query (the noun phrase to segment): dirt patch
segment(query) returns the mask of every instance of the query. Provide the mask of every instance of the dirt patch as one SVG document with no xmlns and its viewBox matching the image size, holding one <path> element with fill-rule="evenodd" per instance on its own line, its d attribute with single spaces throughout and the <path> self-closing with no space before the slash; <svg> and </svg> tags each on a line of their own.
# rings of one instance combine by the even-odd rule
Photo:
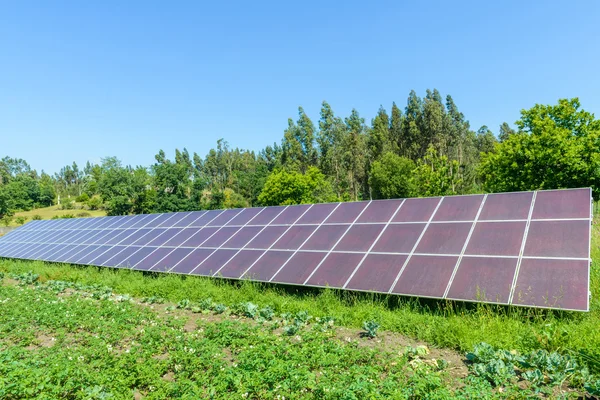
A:
<svg viewBox="0 0 600 400">
<path fill-rule="evenodd" d="M 16 280 L 11 278 L 6 277 L 1 281 L 3 286 L 14 286 L 19 284 L 19 281 Z"/>
<path fill-rule="evenodd" d="M 164 375 L 163 374 L 162 378 L 164 381 L 173 382 L 175 381 L 175 376 L 173 372 L 171 370 Z"/>
<path fill-rule="evenodd" d="M 26 347 L 27 350 L 36 350 L 42 348 L 48 348 L 53 347 L 56 343 L 56 339 L 48 334 L 42 332 L 38 332 L 35 339 L 34 339 L 33 343 Z"/>
</svg>

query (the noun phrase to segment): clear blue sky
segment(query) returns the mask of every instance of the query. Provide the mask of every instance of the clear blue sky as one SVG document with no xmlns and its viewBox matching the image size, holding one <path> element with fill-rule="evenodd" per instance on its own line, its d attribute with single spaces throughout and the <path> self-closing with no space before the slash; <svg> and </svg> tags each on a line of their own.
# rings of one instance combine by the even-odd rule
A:
<svg viewBox="0 0 600 400">
<path fill-rule="evenodd" d="M 297 117 L 297 107 L 302 105 L 316 124 L 321 102 L 327 100 L 338 115 L 347 116 L 354 106 L 369 122 L 381 104 L 389 110 L 393 100 L 403 108 L 411 88 L 423 97 L 427 88 L 437 88 L 444 96 L 450 93 L 475 130 L 485 123 L 496 133 L 501 122 L 518 120 L 520 110 L 536 103 L 555 103 L 558 98 L 579 96 L 584 108 L 600 116 L 600 1 L 431 1 L 427 2 L 305 1 L 300 2 L 104 1 L 18 1 L 0 1 L 0 156 L 24 157 L 34 168 L 52 173 L 74 160 L 82 166 L 87 159 L 98 162 L 101 157 L 115 155 L 128 164 L 149 166 L 160 148 L 172 157 L 177 147 L 204 155 L 222 137 L 233 146 L 257 150 L 280 139 L 289 117 Z"/>
</svg>

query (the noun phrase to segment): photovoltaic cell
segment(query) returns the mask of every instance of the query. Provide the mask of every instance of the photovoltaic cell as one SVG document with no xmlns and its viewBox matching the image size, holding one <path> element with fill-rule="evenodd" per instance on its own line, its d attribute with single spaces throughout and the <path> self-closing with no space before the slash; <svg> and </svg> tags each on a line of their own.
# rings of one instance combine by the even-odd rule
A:
<svg viewBox="0 0 600 400">
<path fill-rule="evenodd" d="M 488 302 L 507 304 L 510 294 L 517 263 L 517 258 L 467 257 L 466 257 L 462 259 L 447 296 L 449 299 L 473 301 Z"/>
<path fill-rule="evenodd" d="M 589 220 L 572 220 L 570 221 L 532 221 L 530 225 L 524 255 L 529 256 L 552 257 L 574 257 L 587 258 L 589 249 Z"/>
<path fill-rule="evenodd" d="M 526 226 L 526 222 L 478 222 L 475 226 L 466 249 L 465 254 L 476 255 L 518 256 Z"/>
<path fill-rule="evenodd" d="M 366 201 L 351 203 L 337 203 L 78 219 L 32 221 L 0 238 L 0 257 L 32 259 L 134 269 L 271 282 L 426 297 L 588 311 L 591 204 L 591 190 L 579 189 L 494 194 L 482 195 Z"/>
<path fill-rule="evenodd" d="M 390 288 L 408 256 L 402 255 L 376 254 L 369 254 L 366 258 L 346 287 L 346 289 L 360 290 L 362 291 L 387 292 Z"/>
</svg>

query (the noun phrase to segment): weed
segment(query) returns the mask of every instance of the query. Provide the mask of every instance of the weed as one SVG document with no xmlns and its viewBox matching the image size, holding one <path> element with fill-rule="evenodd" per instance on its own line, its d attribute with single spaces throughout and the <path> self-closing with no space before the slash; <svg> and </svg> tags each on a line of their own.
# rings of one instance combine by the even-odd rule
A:
<svg viewBox="0 0 600 400">
<path fill-rule="evenodd" d="M 177 303 L 177 308 L 182 309 L 189 309 L 191 305 L 191 301 L 188 299 L 183 299 Z"/>
</svg>

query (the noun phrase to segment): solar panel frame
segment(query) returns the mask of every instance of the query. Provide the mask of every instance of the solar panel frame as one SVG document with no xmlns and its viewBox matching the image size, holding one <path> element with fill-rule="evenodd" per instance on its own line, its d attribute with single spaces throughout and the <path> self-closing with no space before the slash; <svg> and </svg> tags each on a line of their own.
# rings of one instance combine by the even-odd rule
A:
<svg viewBox="0 0 600 400">
<path fill-rule="evenodd" d="M 492 270 L 483 271 L 484 265 L 506 265 L 503 273 L 513 273 L 508 297 L 485 298 L 485 302 L 540 307 L 539 303 L 518 304 L 516 293 L 521 265 L 527 263 L 527 276 L 532 276 L 531 268 L 561 259 L 560 265 L 577 265 L 577 289 L 590 282 L 591 232 L 592 213 L 591 188 L 556 191 L 521 192 L 411 199 L 380 200 L 349 203 L 334 203 L 143 215 L 38 221 L 33 221 L 0 238 L 0 257 L 34 259 L 150 271 L 240 279 L 247 279 L 286 284 L 321 287 L 328 286 L 349 290 L 473 301 L 473 287 L 479 279 L 466 274 L 471 271 L 507 279 Z M 443 277 L 432 277 L 431 284 L 444 285 L 444 291 L 424 291 L 414 286 L 424 268 L 441 271 L 421 263 L 426 262 L 444 261 Z M 563 305 L 574 305 L 575 311 L 589 311 L 589 294 L 584 310 L 580 291 L 577 303 L 559 302 L 557 308 L 568 310 Z M 589 217 L 580 207 L 589 199 Z M 582 275 L 581 262 L 587 262 L 587 278 Z M 488 286 L 496 294 L 503 283 Z M 378 277 L 385 277 L 390 282 L 377 282 Z M 433 245 L 432 238 L 445 243 Z M 485 245 L 495 237 L 494 246 Z M 525 201 L 529 201 L 525 219 Z M 537 202 L 541 193 L 544 203 Z"/>
</svg>

